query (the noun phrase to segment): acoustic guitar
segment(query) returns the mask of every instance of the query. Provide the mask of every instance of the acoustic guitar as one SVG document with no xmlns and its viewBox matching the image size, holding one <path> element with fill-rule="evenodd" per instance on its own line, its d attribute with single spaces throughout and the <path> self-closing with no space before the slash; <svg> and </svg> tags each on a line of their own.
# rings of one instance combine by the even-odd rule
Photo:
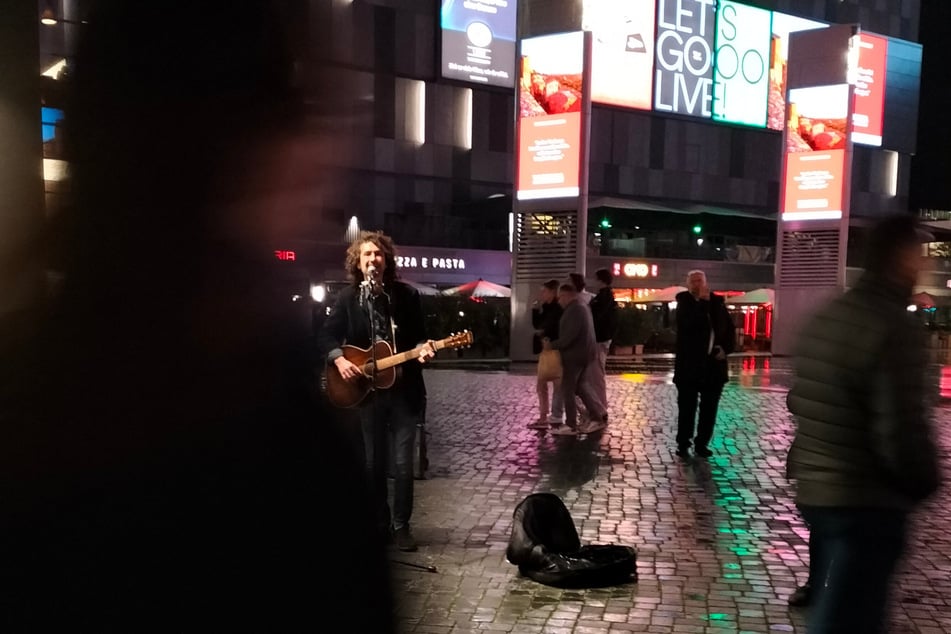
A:
<svg viewBox="0 0 951 634">
<path fill-rule="evenodd" d="M 349 345 L 342 345 L 343 356 L 361 369 L 363 376 L 355 381 L 348 381 L 341 376 L 335 364 L 329 363 L 324 374 L 324 390 L 330 402 L 336 407 L 349 408 L 358 405 L 372 389 L 387 389 L 393 386 L 396 380 L 396 367 L 409 360 L 416 360 L 421 356 L 422 346 L 401 353 L 393 354 L 391 346 L 386 341 L 379 341 L 371 348 L 365 349 Z M 436 350 L 461 348 L 471 345 L 473 341 L 472 333 L 467 330 L 433 343 Z"/>
</svg>

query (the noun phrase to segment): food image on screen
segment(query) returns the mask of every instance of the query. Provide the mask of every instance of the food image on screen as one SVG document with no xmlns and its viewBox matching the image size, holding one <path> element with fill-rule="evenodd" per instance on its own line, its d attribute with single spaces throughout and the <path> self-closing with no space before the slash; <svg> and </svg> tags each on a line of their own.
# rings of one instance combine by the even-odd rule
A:
<svg viewBox="0 0 951 634">
<path fill-rule="evenodd" d="M 845 147 L 847 137 L 846 128 L 846 119 L 813 119 L 796 115 L 790 117 L 790 124 L 787 136 L 787 152 L 840 149 Z"/>
<path fill-rule="evenodd" d="M 786 152 L 824 151 L 845 148 L 848 140 L 848 124 L 847 115 L 849 91 L 847 84 L 831 85 L 797 89 L 790 91 L 787 116 Z"/>
<path fill-rule="evenodd" d="M 523 56 L 521 60 L 522 68 L 520 90 L 520 117 L 524 118 L 537 116 L 581 111 L 582 103 L 582 74 L 544 74 L 536 71 L 533 67 L 529 56 Z"/>
</svg>

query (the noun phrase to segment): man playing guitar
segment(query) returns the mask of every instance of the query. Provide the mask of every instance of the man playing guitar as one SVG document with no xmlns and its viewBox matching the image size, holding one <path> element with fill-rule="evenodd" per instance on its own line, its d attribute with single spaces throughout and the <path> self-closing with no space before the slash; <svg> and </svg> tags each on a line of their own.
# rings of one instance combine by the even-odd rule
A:
<svg viewBox="0 0 951 634">
<path fill-rule="evenodd" d="M 348 247 L 345 266 L 353 283 L 341 292 L 318 337 L 320 351 L 326 354 L 328 375 L 335 371 L 347 384 L 361 385 L 370 384 L 366 397 L 359 401 L 358 411 L 362 430 L 369 481 L 377 509 L 379 528 L 387 538 L 391 534 L 399 550 L 414 551 L 417 546 L 410 530 L 414 490 L 413 453 L 417 428 L 424 413 L 426 393 L 421 367 L 436 353 L 436 343 L 426 337 L 421 303 L 418 291 L 396 279 L 395 250 L 392 240 L 382 232 L 364 232 Z M 418 361 L 403 365 L 380 386 L 367 372 L 375 373 L 375 357 L 411 349 Z M 344 347 L 364 348 L 371 355 L 366 364 L 358 365 L 344 355 Z M 392 510 L 388 502 L 387 487 L 390 441 L 392 441 L 394 490 Z"/>
</svg>

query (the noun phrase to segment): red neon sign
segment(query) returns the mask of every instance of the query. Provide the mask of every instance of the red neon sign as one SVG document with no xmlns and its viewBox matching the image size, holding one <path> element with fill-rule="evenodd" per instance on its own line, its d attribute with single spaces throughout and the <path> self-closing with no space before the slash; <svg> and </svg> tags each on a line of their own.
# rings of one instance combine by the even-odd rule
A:
<svg viewBox="0 0 951 634">
<path fill-rule="evenodd" d="M 275 250 L 274 254 L 277 259 L 283 261 L 296 261 L 296 252 L 291 250 Z"/>
</svg>

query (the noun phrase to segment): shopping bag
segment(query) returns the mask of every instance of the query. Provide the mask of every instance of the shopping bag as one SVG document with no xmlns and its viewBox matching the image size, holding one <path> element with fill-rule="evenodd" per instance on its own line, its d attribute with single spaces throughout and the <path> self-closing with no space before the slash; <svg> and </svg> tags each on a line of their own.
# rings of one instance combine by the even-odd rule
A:
<svg viewBox="0 0 951 634">
<path fill-rule="evenodd" d="M 548 349 L 541 352 L 539 356 L 537 374 L 540 379 L 548 381 L 560 379 L 562 376 L 562 366 L 560 353 L 558 350 Z"/>
</svg>

